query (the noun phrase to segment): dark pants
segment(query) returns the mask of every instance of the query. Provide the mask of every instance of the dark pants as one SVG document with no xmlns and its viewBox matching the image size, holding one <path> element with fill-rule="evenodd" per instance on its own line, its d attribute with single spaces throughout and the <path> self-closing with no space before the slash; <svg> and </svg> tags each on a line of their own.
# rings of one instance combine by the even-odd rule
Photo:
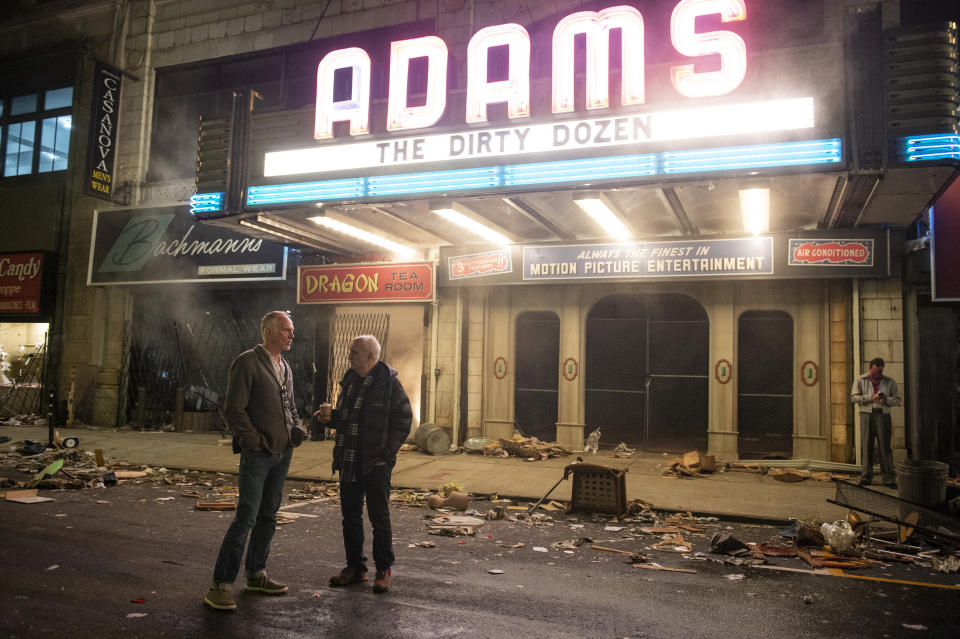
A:
<svg viewBox="0 0 960 639">
<path fill-rule="evenodd" d="M 353 482 L 340 482 L 340 489 L 343 535 L 347 565 L 365 570 L 367 559 L 363 554 L 364 532 L 362 515 L 364 502 L 366 497 L 367 512 L 373 531 L 373 558 L 377 570 L 388 570 L 394 562 L 390 516 L 388 504 L 390 491 L 390 473 L 385 466 L 374 466 L 372 470 Z"/>
<path fill-rule="evenodd" d="M 292 457 L 292 446 L 287 446 L 283 453 L 255 452 L 242 451 L 239 468 L 238 485 L 239 494 L 236 515 L 229 527 L 222 542 L 214 571 L 214 581 L 220 583 L 233 583 L 239 571 L 244 549 L 249 534 L 249 545 L 247 549 L 245 567 L 248 573 L 264 569 L 276 527 L 276 514 L 281 503 L 283 486 Z"/>
<path fill-rule="evenodd" d="M 872 479 L 874 462 L 873 447 L 874 438 L 877 439 L 880 467 L 884 483 L 890 483 L 895 481 L 895 472 L 893 467 L 891 443 L 892 423 L 890 414 L 885 414 L 881 411 L 874 411 L 870 413 L 861 412 L 861 434 L 862 468 L 861 477 L 868 480 Z"/>
</svg>

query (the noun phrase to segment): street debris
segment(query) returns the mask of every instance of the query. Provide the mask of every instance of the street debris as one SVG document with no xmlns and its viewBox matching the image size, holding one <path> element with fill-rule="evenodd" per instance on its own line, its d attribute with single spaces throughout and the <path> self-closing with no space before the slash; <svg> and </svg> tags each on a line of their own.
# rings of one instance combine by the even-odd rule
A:
<svg viewBox="0 0 960 639">
<path fill-rule="evenodd" d="M 434 548 L 437 546 L 436 542 L 430 541 L 422 541 L 407 545 L 408 548 L 418 547 L 427 548 Z"/>
<path fill-rule="evenodd" d="M 589 434 L 585 442 L 583 450 L 585 454 L 597 454 L 599 449 L 599 441 L 601 436 L 601 432 L 599 428 L 597 428 Z"/>
<path fill-rule="evenodd" d="M 462 492 L 450 492 L 447 496 L 437 495 L 430 495 L 427 499 L 427 505 L 433 509 L 443 509 L 448 508 L 462 511 L 466 511 L 469 504 L 469 494 Z"/>
<path fill-rule="evenodd" d="M 952 555 L 942 559 L 937 557 L 930 557 L 932 567 L 938 572 L 947 573 L 953 573 L 960 570 L 960 556 Z"/>
<path fill-rule="evenodd" d="M 821 529 L 821 533 L 829 546 L 833 551 L 841 553 L 845 552 L 851 549 L 856 538 L 856 534 L 848 521 L 836 521 L 835 522 L 822 524 Z"/>
<path fill-rule="evenodd" d="M 720 554 L 725 554 L 733 556 L 745 555 L 750 553 L 749 547 L 741 541 L 727 533 L 719 532 L 713 535 L 710 540 L 710 552 Z"/>
<path fill-rule="evenodd" d="M 554 443 L 542 442 L 535 437 L 524 437 L 517 432 L 509 439 L 502 438 L 482 448 L 485 455 L 504 456 L 514 455 L 532 461 L 542 460 L 557 456 L 568 456 L 570 452 Z M 499 450 L 506 451 L 506 455 L 500 455 Z"/>
<path fill-rule="evenodd" d="M 736 537 L 715 517 L 657 510 L 650 502 L 640 499 L 618 501 L 616 512 L 598 512 L 593 502 L 573 512 L 570 502 L 543 497 L 538 501 L 501 499 L 498 495 L 471 494 L 460 482 L 448 481 L 435 490 L 396 489 L 389 499 L 405 507 L 430 507 L 447 510 L 423 511 L 425 531 L 433 540 L 407 539 L 407 548 L 437 549 L 436 553 L 486 548 L 501 556 L 522 548 L 547 555 L 548 566 L 575 559 L 593 562 L 624 562 L 639 570 L 696 574 L 690 566 L 697 561 L 717 562 L 724 572 L 711 578 L 742 581 L 754 567 L 829 574 L 857 571 L 863 573 L 898 563 L 947 574 L 960 572 L 960 548 L 953 546 L 913 525 L 895 525 L 852 510 L 845 518 L 830 522 L 794 520 L 769 540 L 750 535 L 749 526 L 738 528 Z M 110 505 L 105 493 L 124 484 L 151 486 L 164 491 L 162 496 L 140 498 L 141 502 L 215 512 L 236 510 L 238 494 L 235 474 L 153 468 L 106 458 L 101 450 L 85 451 L 57 435 L 58 447 L 43 446 L 38 452 L 24 453 L 28 441 L 0 443 L 0 497 L 26 504 L 53 501 L 44 490 L 89 489 L 92 502 Z M 742 472 L 767 475 L 781 482 L 827 481 L 848 475 L 741 462 L 717 463 L 713 456 L 691 451 L 669 462 L 664 474 L 705 479 L 712 472 Z M 292 482 L 277 517 L 278 525 L 309 524 L 311 519 L 328 516 L 317 509 L 339 504 L 339 484 L 335 481 Z M 511 439 L 474 442 L 484 453 L 538 460 L 570 454 L 557 445 L 515 434 Z M 628 458 L 637 453 L 622 442 L 610 456 Z M 517 531 L 530 527 L 525 542 L 517 541 Z M 819 598 L 803 594 L 803 603 L 812 604 Z M 489 574 L 504 574 L 504 570 L 491 568 Z M 666 565 L 650 560 L 662 558 Z M 591 464 L 574 464 L 585 469 Z"/>
<path fill-rule="evenodd" d="M 497 539 L 496 545 L 506 548 L 513 549 L 525 547 L 525 543 L 519 542 L 512 544 L 508 544 L 501 541 Z"/>
<path fill-rule="evenodd" d="M 231 501 L 216 501 L 204 502 L 198 501 L 195 506 L 195 510 L 208 511 L 221 511 L 236 510 L 237 504 Z"/>
<path fill-rule="evenodd" d="M 767 473 L 770 476 L 779 481 L 787 483 L 795 483 L 810 478 L 810 471 L 801 469 L 792 469 L 770 468 Z"/>
<path fill-rule="evenodd" d="M 630 448 L 622 441 L 614 450 L 610 457 L 617 458 L 631 458 L 636 449 Z"/>
<path fill-rule="evenodd" d="M 702 477 L 704 473 L 712 473 L 716 471 L 716 461 L 714 455 L 701 454 L 697 451 L 691 451 L 684 454 L 681 458 L 677 458 L 670 461 L 663 473 L 666 476 L 672 476 L 680 478 L 685 477 Z"/>
</svg>

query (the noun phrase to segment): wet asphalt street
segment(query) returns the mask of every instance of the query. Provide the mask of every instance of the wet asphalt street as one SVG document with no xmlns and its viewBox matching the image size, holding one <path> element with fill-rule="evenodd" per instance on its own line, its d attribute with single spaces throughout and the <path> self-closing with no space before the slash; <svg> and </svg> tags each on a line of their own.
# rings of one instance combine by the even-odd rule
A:
<svg viewBox="0 0 960 639">
<path fill-rule="evenodd" d="M 731 565 L 708 559 L 685 559 L 683 554 L 648 549 L 660 536 L 629 537 L 604 527 L 651 525 L 553 513 L 554 519 L 533 525 L 502 520 L 483 523 L 476 536 L 444 537 L 428 534 L 426 518 L 438 514 L 424 507 L 393 506 L 396 563 L 392 591 L 373 595 L 368 584 L 332 589 L 326 580 L 343 566 L 338 505 L 333 501 L 297 505 L 288 511 L 305 515 L 279 528 L 268 565 L 269 575 L 290 585 L 289 594 L 274 597 L 243 594 L 237 580 L 238 610 L 231 612 L 212 611 L 202 604 L 220 541 L 234 513 L 195 511 L 195 499 L 182 494 L 195 488 L 146 482 L 92 490 L 41 491 L 57 501 L 26 505 L 0 501 L 0 637 L 430 637 L 792 637 L 955 637 L 960 590 L 882 581 L 897 580 L 957 586 L 960 574 L 939 574 L 925 568 L 896 565 L 846 573 L 867 576 L 869 580 Z M 682 535 L 695 551 L 708 551 L 710 533 L 723 530 L 745 542 L 770 540 L 780 527 L 728 522 L 696 522 L 706 533 Z M 634 568 L 624 555 L 591 549 L 590 542 L 568 549 L 551 547 L 558 542 L 573 542 L 586 536 L 600 546 L 640 552 L 661 566 L 694 570 L 694 574 Z M 777 566 L 805 571 L 810 568 L 796 558 L 773 561 Z M 485 512 L 491 504 L 477 501 L 472 505 Z M 435 547 L 416 547 L 419 542 L 435 542 Z M 288 482 L 288 490 L 304 484 Z"/>
</svg>

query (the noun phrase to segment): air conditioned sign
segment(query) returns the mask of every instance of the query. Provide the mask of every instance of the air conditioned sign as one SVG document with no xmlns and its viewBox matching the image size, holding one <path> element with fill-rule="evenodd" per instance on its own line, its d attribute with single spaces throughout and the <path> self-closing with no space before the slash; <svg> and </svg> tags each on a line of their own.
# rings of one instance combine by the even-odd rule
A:
<svg viewBox="0 0 960 639">
<path fill-rule="evenodd" d="M 851 266 L 872 267 L 874 263 L 874 239 L 856 239 L 852 240 L 832 239 L 790 239 L 788 264 L 792 266 L 797 265 L 826 266 Z"/>
<path fill-rule="evenodd" d="M 434 300 L 434 268 L 432 262 L 412 263 L 390 263 L 308 266 L 299 266 L 298 285 L 298 303 L 405 302 L 426 302 Z"/>
</svg>

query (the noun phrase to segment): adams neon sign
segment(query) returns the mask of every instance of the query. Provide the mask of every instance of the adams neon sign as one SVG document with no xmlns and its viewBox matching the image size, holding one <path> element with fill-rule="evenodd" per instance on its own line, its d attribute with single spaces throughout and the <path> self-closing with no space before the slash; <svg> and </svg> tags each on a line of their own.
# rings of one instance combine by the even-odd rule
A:
<svg viewBox="0 0 960 639">
<path fill-rule="evenodd" d="M 265 177 L 436 162 L 454 162 L 491 156 L 585 150 L 600 147 L 813 127 L 813 99 L 801 98 L 759 103 L 715 106 L 656 113 L 620 112 L 617 116 L 523 124 L 531 115 L 531 38 L 520 24 L 501 24 L 476 31 L 467 47 L 467 78 L 463 123 L 471 126 L 467 131 L 429 135 L 401 135 L 435 126 L 446 113 L 448 50 L 445 42 L 435 35 L 391 42 L 385 130 L 398 135 L 372 140 L 266 153 L 264 167 Z M 573 112 L 575 96 L 574 60 L 576 39 L 582 36 L 586 47 L 585 108 L 594 112 L 610 108 L 610 42 L 612 31 L 620 30 L 621 42 L 619 107 L 640 107 L 646 103 L 645 27 L 642 13 L 632 6 L 615 6 L 598 11 L 581 11 L 562 18 L 552 34 L 551 113 L 557 116 Z M 670 43 L 679 54 L 692 58 L 710 56 L 718 62 L 712 71 L 698 71 L 692 63 L 670 67 L 670 82 L 679 95 L 690 99 L 727 95 L 742 84 L 747 70 L 747 45 L 737 33 L 725 30 L 698 33 L 695 26 L 698 17 L 719 15 L 721 23 L 744 21 L 747 15 L 745 0 L 682 0 L 674 7 L 670 20 Z M 370 134 L 371 60 L 364 48 L 352 47 L 329 52 L 318 64 L 314 138 L 321 142 L 333 139 L 335 123 L 346 122 L 351 138 Z M 410 62 L 419 58 L 426 60 L 426 89 L 423 104 L 410 105 L 408 95 Z M 507 51 L 506 79 L 489 80 L 487 66 L 492 48 Z M 490 129 L 479 128 L 488 121 L 488 107 L 503 103 L 512 126 Z M 349 99 L 334 100 L 334 74 L 349 69 L 352 84 Z"/>
</svg>

